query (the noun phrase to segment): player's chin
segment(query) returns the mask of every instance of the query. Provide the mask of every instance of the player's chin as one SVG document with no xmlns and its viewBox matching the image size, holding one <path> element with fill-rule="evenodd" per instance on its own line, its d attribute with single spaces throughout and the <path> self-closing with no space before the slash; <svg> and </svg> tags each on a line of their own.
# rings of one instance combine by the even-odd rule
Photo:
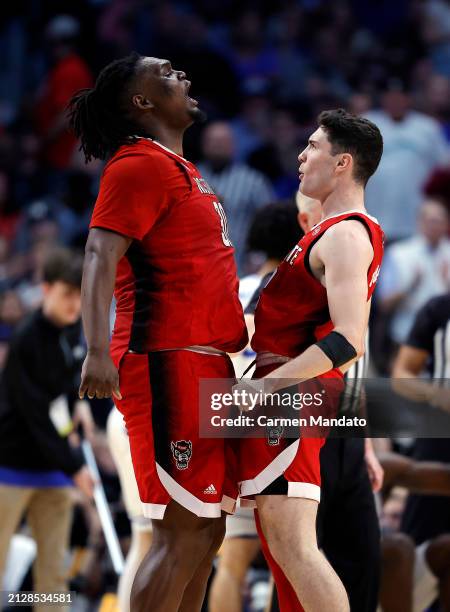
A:
<svg viewBox="0 0 450 612">
<path fill-rule="evenodd" d="M 195 123 L 203 123 L 207 120 L 207 116 L 206 112 L 205 112 L 197 106 L 193 107 L 188 108 L 188 113 L 190 117 L 193 121 Z"/>
<path fill-rule="evenodd" d="M 311 185 L 307 184 L 309 183 L 303 179 L 300 184 L 299 191 L 304 195 L 311 198 L 316 199 L 317 195 L 314 189 L 311 188 Z"/>
</svg>

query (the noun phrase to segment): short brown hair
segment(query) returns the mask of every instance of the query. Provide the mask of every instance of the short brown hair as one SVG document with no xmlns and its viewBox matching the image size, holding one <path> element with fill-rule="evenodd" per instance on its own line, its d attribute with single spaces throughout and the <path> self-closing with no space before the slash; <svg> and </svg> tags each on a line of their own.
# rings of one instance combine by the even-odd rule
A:
<svg viewBox="0 0 450 612">
<path fill-rule="evenodd" d="M 349 153 L 354 157 L 354 180 L 365 185 L 369 179 L 377 169 L 383 152 L 383 140 L 379 128 L 368 119 L 354 115 L 342 109 L 322 111 L 318 118 L 318 123 L 325 131 L 332 146 L 332 154 Z"/>
<path fill-rule="evenodd" d="M 81 288 L 82 273 L 83 265 L 83 257 L 80 252 L 61 247 L 56 247 L 50 251 L 45 260 L 43 271 L 43 281 L 52 284 L 59 281 L 77 288 Z"/>
</svg>

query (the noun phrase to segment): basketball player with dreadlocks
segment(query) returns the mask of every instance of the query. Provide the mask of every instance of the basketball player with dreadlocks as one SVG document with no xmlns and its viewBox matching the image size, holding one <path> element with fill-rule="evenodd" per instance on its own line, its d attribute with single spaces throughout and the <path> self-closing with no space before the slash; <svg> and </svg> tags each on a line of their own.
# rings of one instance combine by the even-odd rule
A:
<svg viewBox="0 0 450 612">
<path fill-rule="evenodd" d="M 168 60 L 133 55 L 109 64 L 99 75 L 94 88 L 79 92 L 70 103 L 71 123 L 87 159 L 107 159 L 90 226 L 82 285 L 82 314 L 88 349 L 81 380 L 80 396 L 104 398 L 113 396 L 127 426 L 136 478 L 145 516 L 153 519 L 153 540 L 151 550 L 140 566 L 131 593 L 132 612 L 195 612 L 201 608 L 212 561 L 224 535 L 223 509 L 232 510 L 237 492 L 225 478 L 225 454 L 229 452 L 224 440 L 198 439 L 198 391 L 200 378 L 234 378 L 233 367 L 226 353 L 241 350 L 248 340 L 238 294 L 238 280 L 224 212 L 214 193 L 193 164 L 183 157 L 183 134 L 188 127 L 203 116 L 196 101 L 188 95 L 190 84 L 184 72 L 173 69 Z M 109 347 L 109 311 L 114 289 L 116 300 L 116 323 Z"/>
</svg>

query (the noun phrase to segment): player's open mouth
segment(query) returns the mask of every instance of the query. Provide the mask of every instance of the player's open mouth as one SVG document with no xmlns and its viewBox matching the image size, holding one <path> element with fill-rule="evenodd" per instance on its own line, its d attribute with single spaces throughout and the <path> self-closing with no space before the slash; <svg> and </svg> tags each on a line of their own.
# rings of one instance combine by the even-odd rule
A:
<svg viewBox="0 0 450 612">
<path fill-rule="evenodd" d="M 186 96 L 190 103 L 191 103 L 196 106 L 198 106 L 198 101 L 196 99 L 189 97 L 191 96 Z"/>
</svg>

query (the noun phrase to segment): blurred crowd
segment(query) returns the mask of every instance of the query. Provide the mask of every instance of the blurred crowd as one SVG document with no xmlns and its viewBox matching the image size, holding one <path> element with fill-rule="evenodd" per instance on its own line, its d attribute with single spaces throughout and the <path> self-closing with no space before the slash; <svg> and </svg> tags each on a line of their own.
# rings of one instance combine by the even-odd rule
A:
<svg viewBox="0 0 450 612">
<path fill-rule="evenodd" d="M 373 2 L 306 0 L 271 2 L 154 2 L 147 0 L 86 0 L 59 3 L 22 0 L 3 10 L 0 25 L 0 196 L 0 341 L 3 345 L 16 321 L 38 303 L 42 256 L 54 242 L 73 247 L 83 247 L 102 164 L 84 165 L 74 136 L 67 130 L 66 103 L 75 90 L 91 86 L 102 65 L 131 51 L 169 58 L 174 66 L 185 71 L 192 82 L 192 92 L 208 115 L 208 124 L 196 126 L 188 132 L 185 155 L 195 161 L 221 198 L 227 213 L 241 276 L 260 264 L 257 255 L 249 255 L 246 243 L 247 230 L 256 209 L 270 202 L 292 199 L 298 186 L 298 153 L 303 147 L 320 110 L 342 106 L 370 117 L 380 126 L 386 145 L 381 166 L 369 185 L 366 202 L 370 213 L 380 220 L 389 241 L 408 239 L 428 230 L 416 226 L 425 185 L 435 169 L 448 166 L 450 131 L 450 4 L 444 0 L 409 0 Z M 389 312 L 393 293 L 419 286 L 425 274 L 415 269 L 412 279 L 404 279 L 402 288 L 390 279 L 383 291 L 384 305 Z M 432 195 L 448 207 L 450 181 L 445 175 L 433 184 Z M 449 284 L 445 248 L 440 250 L 442 262 L 439 290 Z"/>
<path fill-rule="evenodd" d="M 220 198 L 226 211 L 241 278 L 256 271 L 264 264 L 264 256 L 247 238 L 258 209 L 276 202 L 293 203 L 298 186 L 298 156 L 314 127 L 317 114 L 324 109 L 342 107 L 372 119 L 382 130 L 385 148 L 380 167 L 368 185 L 366 202 L 369 213 L 379 220 L 386 234 L 386 256 L 373 308 L 371 372 L 389 376 L 396 348 L 405 341 L 418 310 L 432 297 L 450 291 L 450 0 L 367 0 L 317 0 L 189 2 L 138 0 L 18 0 L 1 8 L 0 29 L 0 371 L 6 357 L 9 340 L 17 324 L 42 302 L 42 269 L 47 253 L 56 245 L 82 250 L 102 168 L 98 161 L 85 165 L 74 136 L 67 130 L 66 105 L 73 92 L 91 86 L 103 65 L 132 51 L 169 59 L 175 68 L 184 70 L 192 83 L 191 92 L 209 116 L 206 124 L 196 125 L 187 133 L 185 156 L 195 162 Z M 93 406 L 98 432 L 95 447 L 114 503 L 118 503 L 117 483 L 102 432 L 109 406 Z M 85 509 L 79 530 L 87 529 L 90 535 L 72 535 L 92 547 L 92 559 L 101 558 L 100 528 Z M 83 575 L 94 597 L 104 590 L 106 578 L 86 570 Z"/>
</svg>

